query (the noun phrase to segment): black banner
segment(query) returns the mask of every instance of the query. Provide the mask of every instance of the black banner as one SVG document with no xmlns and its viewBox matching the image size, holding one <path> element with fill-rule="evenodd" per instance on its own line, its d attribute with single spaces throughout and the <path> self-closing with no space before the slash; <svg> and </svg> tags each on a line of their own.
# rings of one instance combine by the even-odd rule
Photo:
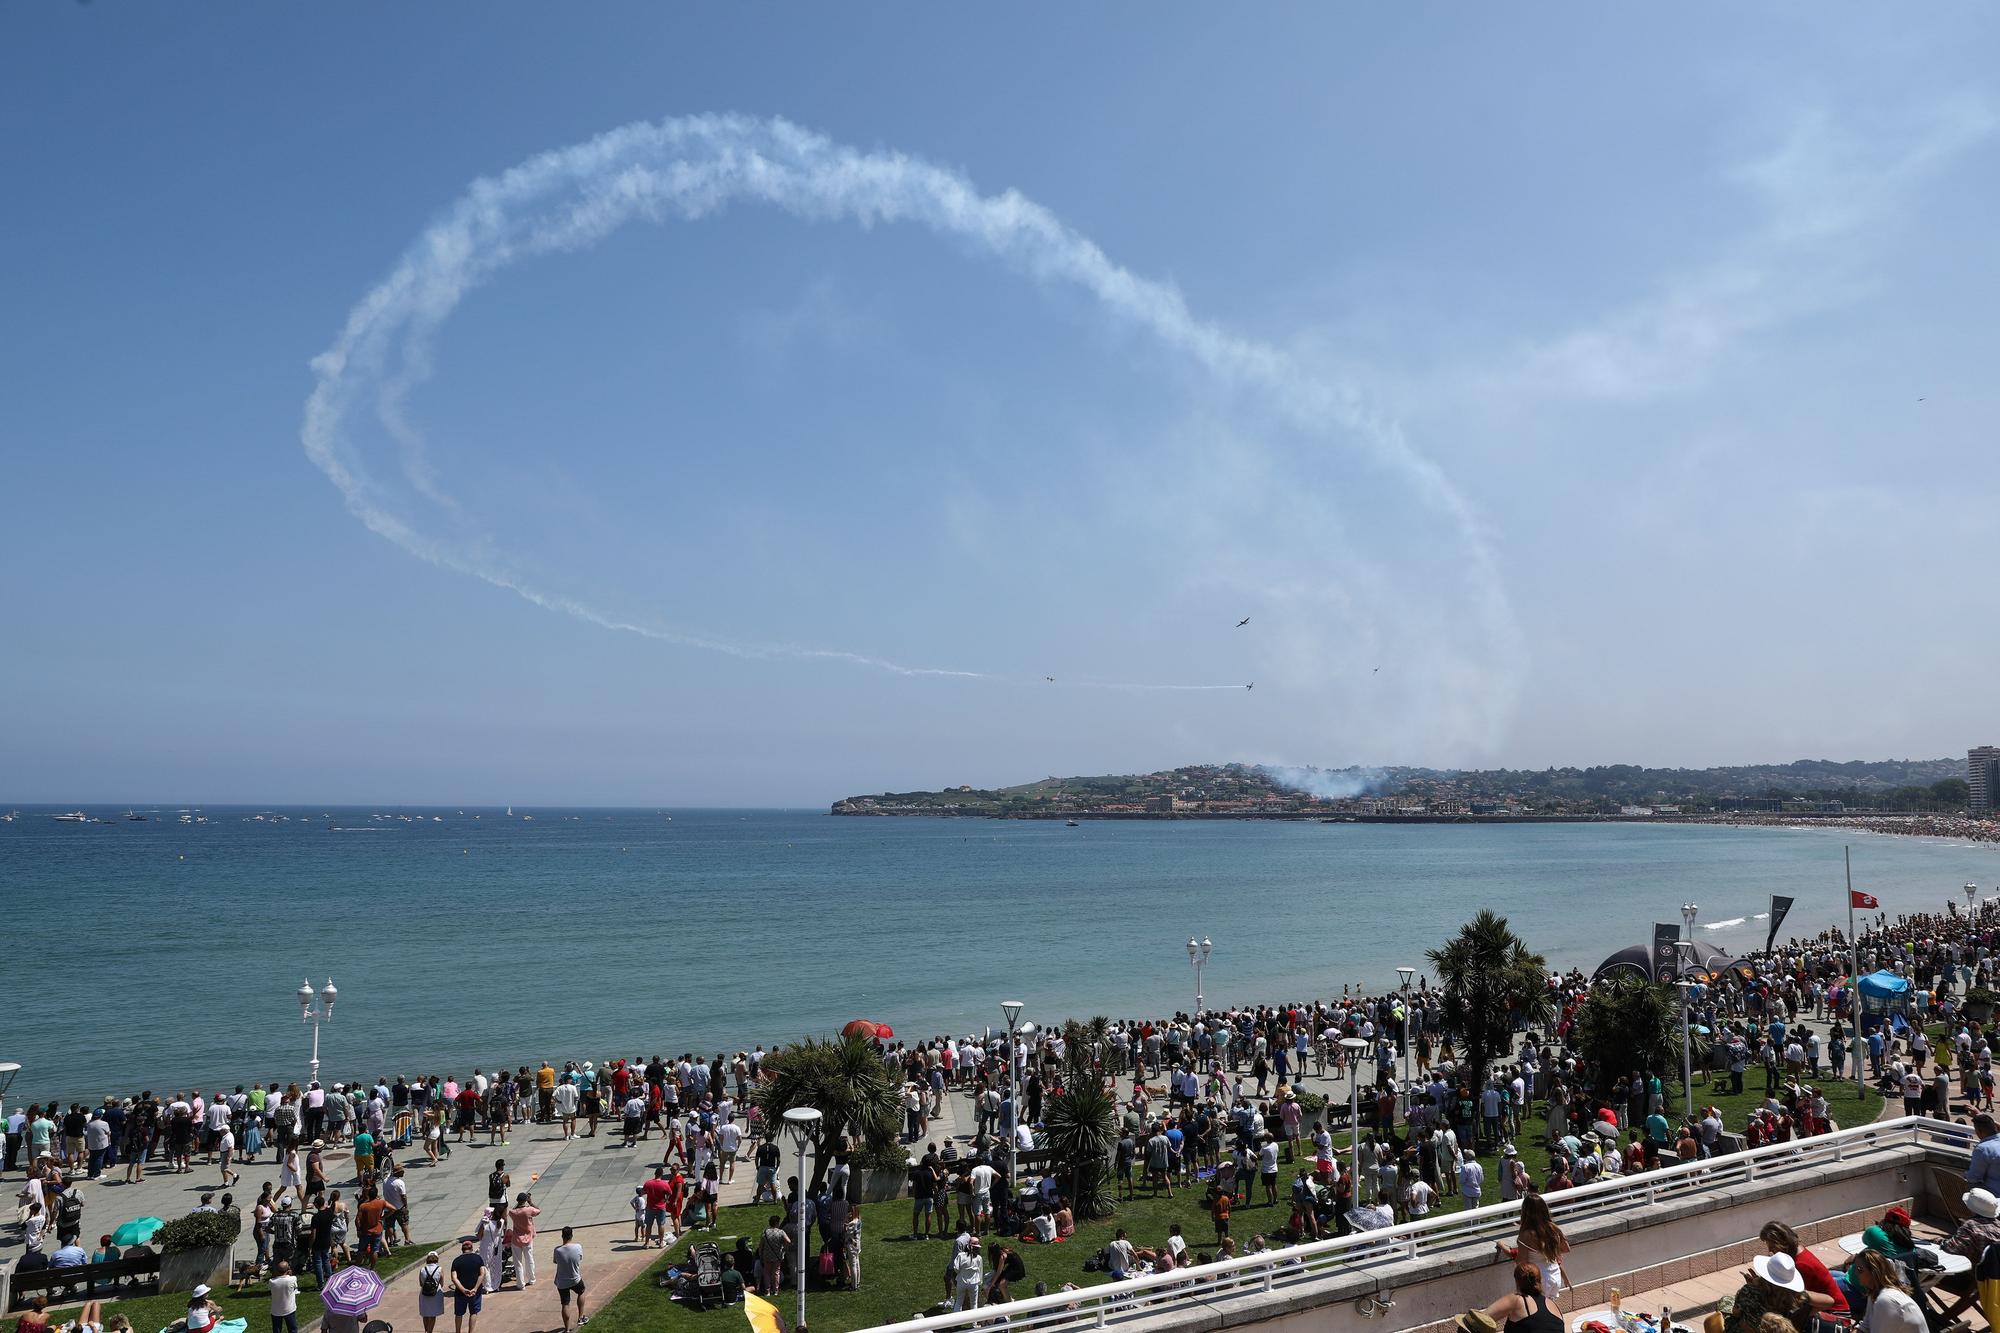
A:
<svg viewBox="0 0 2000 1333">
<path fill-rule="evenodd" d="M 1776 936 L 1785 917 L 1794 901 L 1792 897 L 1774 895 L 1771 900 L 1771 906 L 1765 951 L 1769 952 L 1773 946 Z"/>
<path fill-rule="evenodd" d="M 1677 955 L 1677 944 L 1682 929 L 1678 924 L 1666 923 L 1655 923 L 1652 951 L 1653 975 L 1655 981 L 1671 981 L 1677 978 L 1679 971 Z"/>
</svg>

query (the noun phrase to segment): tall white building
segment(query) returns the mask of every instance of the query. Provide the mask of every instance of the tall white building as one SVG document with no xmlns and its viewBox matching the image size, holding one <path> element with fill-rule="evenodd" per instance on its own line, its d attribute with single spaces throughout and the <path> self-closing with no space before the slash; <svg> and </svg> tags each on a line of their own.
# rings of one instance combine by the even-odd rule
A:
<svg viewBox="0 0 2000 1333">
<path fill-rule="evenodd" d="M 1968 751 L 1967 780 L 1969 791 L 1969 811 L 1975 815 L 1993 814 L 2000 805 L 2000 746 L 1979 746 Z"/>
</svg>

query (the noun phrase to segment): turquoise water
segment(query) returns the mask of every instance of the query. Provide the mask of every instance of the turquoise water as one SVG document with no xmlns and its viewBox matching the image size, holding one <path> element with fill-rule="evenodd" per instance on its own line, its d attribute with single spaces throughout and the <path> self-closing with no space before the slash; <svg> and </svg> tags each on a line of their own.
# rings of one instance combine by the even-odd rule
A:
<svg viewBox="0 0 2000 1333">
<path fill-rule="evenodd" d="M 422 821 L 373 820 L 365 810 L 286 810 L 293 823 L 251 822 L 245 810 L 208 808 L 209 824 L 125 823 L 118 808 L 112 825 L 54 823 L 38 810 L 0 826 L 0 1057 L 26 1066 L 9 1101 L 304 1075 L 308 1042 L 293 995 L 302 977 L 336 980 L 341 997 L 321 1045 L 326 1078 L 740 1047 L 829 1030 L 856 1016 L 886 1021 L 906 1036 L 998 1024 L 1001 998 L 1024 999 L 1028 1018 L 1153 1013 L 1192 1006 L 1189 934 L 1213 938 L 1204 992 L 1211 1003 L 1256 1002 L 1385 987 L 1481 906 L 1499 909 L 1553 964 L 1590 966 L 1696 900 L 1704 923 L 1755 916 L 1776 892 L 1798 897 L 1786 934 L 1845 919 L 1840 849 L 1854 846 L 1856 885 L 1878 893 L 1887 912 L 1938 910 L 1970 879 L 1992 888 L 2000 869 L 1994 847 L 1838 832 L 1660 826 L 1425 826 L 1131 822 L 1056 823 L 834 818 L 816 812 L 622 811 L 421 811 Z M 1726 949 L 1762 943 L 1763 921 L 1702 933 Z"/>
</svg>

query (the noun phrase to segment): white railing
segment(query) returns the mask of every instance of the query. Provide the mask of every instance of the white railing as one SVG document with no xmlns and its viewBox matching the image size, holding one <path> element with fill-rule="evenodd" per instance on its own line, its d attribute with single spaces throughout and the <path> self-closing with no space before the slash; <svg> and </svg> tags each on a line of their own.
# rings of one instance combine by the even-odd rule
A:
<svg viewBox="0 0 2000 1333">
<path fill-rule="evenodd" d="M 950 1333 L 1001 1319 L 1011 1333 L 1033 1330 L 1079 1330 L 1169 1313 L 1177 1304 L 1253 1296 L 1384 1264 L 1411 1262 L 1513 1237 L 1519 1224 L 1517 1200 L 1332 1239 L 1289 1246 L 1231 1260 L 1013 1301 L 1006 1304 L 883 1325 L 869 1333 Z M 1568 1229 L 1604 1215 L 1628 1213 L 1634 1205 L 1657 1203 L 1750 1181 L 1809 1175 L 1884 1146 L 1934 1148 L 1968 1156 L 1975 1137 L 1966 1126 L 1924 1117 L 1902 1117 L 1814 1137 L 1602 1181 L 1545 1196 L 1558 1223 Z"/>
</svg>

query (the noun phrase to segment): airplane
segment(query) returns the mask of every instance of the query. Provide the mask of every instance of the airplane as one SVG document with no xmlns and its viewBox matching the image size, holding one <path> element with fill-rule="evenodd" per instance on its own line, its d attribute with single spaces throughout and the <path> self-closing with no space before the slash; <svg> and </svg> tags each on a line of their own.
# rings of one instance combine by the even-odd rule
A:
<svg viewBox="0 0 2000 1333">
<path fill-rule="evenodd" d="M 1245 685 L 1246 690 L 1254 690 L 1254 681 L 1249 683 Z"/>
<path fill-rule="evenodd" d="M 1045 676 L 1044 679 L 1048 682 L 1053 683 L 1056 678 L 1052 676 Z"/>
<path fill-rule="evenodd" d="M 1245 627 L 1250 621 L 1251 617 L 1247 616 L 1237 623 L 1236 627 L 1239 628 Z"/>
</svg>

